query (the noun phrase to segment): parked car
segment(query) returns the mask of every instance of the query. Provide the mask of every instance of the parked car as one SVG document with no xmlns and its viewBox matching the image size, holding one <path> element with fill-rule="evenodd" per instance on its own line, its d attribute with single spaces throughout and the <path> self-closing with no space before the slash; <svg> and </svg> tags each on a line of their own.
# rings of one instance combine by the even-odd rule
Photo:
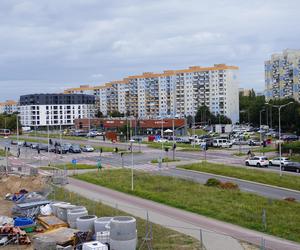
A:
<svg viewBox="0 0 300 250">
<path fill-rule="evenodd" d="M 23 146 L 26 147 L 30 147 L 31 148 L 32 147 L 32 143 L 31 142 L 27 142 L 25 141 Z"/>
<path fill-rule="evenodd" d="M 213 142 L 213 146 L 215 147 L 230 148 L 232 147 L 232 142 L 231 142 L 227 139 L 217 138 L 219 139 L 214 139 Z"/>
<path fill-rule="evenodd" d="M 267 157 L 263 156 L 254 156 L 249 159 L 245 160 L 245 165 L 248 166 L 267 167 L 269 166 L 269 161 Z"/>
<path fill-rule="evenodd" d="M 183 138 L 176 137 L 175 140 L 177 143 L 182 143 L 189 144 L 190 143 L 189 139 L 185 138 L 187 139 Z"/>
<path fill-rule="evenodd" d="M 282 170 L 285 171 L 294 171 L 298 173 L 300 173 L 300 163 L 296 162 L 289 162 L 288 164 L 281 167 Z"/>
<path fill-rule="evenodd" d="M 170 142 L 166 139 L 162 138 L 158 140 L 154 140 L 154 142 L 161 143 L 163 143 Z"/>
<path fill-rule="evenodd" d="M 50 145 L 49 148 L 49 152 L 55 152 L 56 151 L 56 147 L 54 145 Z"/>
<path fill-rule="evenodd" d="M 298 136 L 296 135 L 290 134 L 292 135 L 282 135 L 281 138 L 282 140 L 287 141 L 297 141 L 298 140 Z"/>
<path fill-rule="evenodd" d="M 280 157 L 275 157 L 277 158 L 274 158 L 270 160 L 269 161 L 269 165 L 272 166 L 280 166 Z M 290 158 L 285 157 L 281 157 L 281 165 L 284 166 L 289 164 L 290 163 L 292 162 L 288 159 Z"/>
<path fill-rule="evenodd" d="M 94 152 L 94 148 L 93 147 L 89 145 L 85 145 L 85 146 L 81 148 L 83 152 Z"/>
<path fill-rule="evenodd" d="M 69 148 L 69 152 L 72 153 L 81 153 L 81 149 L 79 145 L 73 145 Z"/>
</svg>

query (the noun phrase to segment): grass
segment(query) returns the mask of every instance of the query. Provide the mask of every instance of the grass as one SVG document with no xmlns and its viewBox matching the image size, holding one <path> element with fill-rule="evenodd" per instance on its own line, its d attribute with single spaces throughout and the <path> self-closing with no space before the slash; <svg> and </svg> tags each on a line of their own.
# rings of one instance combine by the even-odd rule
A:
<svg viewBox="0 0 300 250">
<path fill-rule="evenodd" d="M 299 216 L 300 203 L 277 200 L 272 200 L 253 194 L 230 190 L 225 190 L 214 187 L 209 187 L 190 181 L 172 177 L 162 176 L 136 171 L 134 173 L 135 190 L 131 192 L 131 174 L 130 170 L 124 169 L 119 170 L 103 171 L 99 177 L 93 173 L 87 173 L 76 176 L 76 178 L 84 181 L 103 186 L 158 202 L 213 218 L 242 226 L 251 229 L 263 232 L 290 240 L 300 242 L 300 214 Z M 262 209 L 266 209 L 267 229 L 262 224 Z"/>
<path fill-rule="evenodd" d="M 1 157 L 5 157 L 6 155 L 5 150 L 1 149 L 0 150 L 0 155 Z"/>
<path fill-rule="evenodd" d="M 300 155 L 293 155 L 290 157 L 289 158 L 291 161 L 300 162 Z"/>
<path fill-rule="evenodd" d="M 165 156 L 162 160 L 163 164 L 165 162 L 177 162 L 181 160 L 177 159 L 174 160 L 170 158 L 166 157 Z M 154 159 L 150 161 L 152 162 L 150 163 L 158 163 L 158 159 Z"/>
<path fill-rule="evenodd" d="M 275 148 L 271 147 L 261 147 L 254 149 L 251 151 L 256 152 L 264 153 L 271 152 L 276 152 L 277 150 Z"/>
<path fill-rule="evenodd" d="M 55 165 L 51 167 L 52 166 L 48 167 L 49 166 L 44 167 L 40 167 L 40 169 L 47 170 L 52 170 L 54 168 L 65 169 L 65 166 L 67 170 L 72 170 L 74 169 L 74 165 L 69 163 L 67 164 Z M 95 165 L 81 164 L 76 164 L 76 170 L 91 169 L 97 169 L 96 163 Z"/>
<path fill-rule="evenodd" d="M 248 154 L 240 152 L 239 153 L 235 153 L 232 155 L 237 156 L 246 156 Z"/>
<path fill-rule="evenodd" d="M 232 177 L 233 177 L 245 180 L 253 181 L 261 183 L 287 188 L 296 190 L 300 191 L 300 177 L 295 175 L 290 175 L 286 174 L 281 177 L 277 173 L 269 172 L 268 173 L 259 170 L 240 167 L 234 167 L 226 165 L 205 162 L 194 164 L 182 166 L 178 167 L 180 168 L 204 172 Z"/>
<path fill-rule="evenodd" d="M 153 246 L 153 249 L 164 249 L 168 250 L 179 249 L 188 249 L 195 250 L 200 248 L 199 241 L 189 236 L 182 234 L 170 229 L 161 226 L 156 224 L 152 224 L 152 230 L 153 238 L 152 242 Z M 94 214 L 99 217 L 116 216 L 122 216 L 129 215 L 122 211 L 112 207 L 105 205 L 100 202 L 90 200 L 84 197 L 72 192 L 70 192 L 62 188 L 54 188 L 54 192 L 52 194 L 50 198 L 57 200 L 61 200 L 82 206 L 85 206 L 88 210 L 90 214 Z M 137 248 L 142 250 L 147 249 L 146 245 L 140 248 L 144 238 L 146 234 L 146 221 L 140 218 L 135 217 L 137 221 L 138 243 Z"/>
<path fill-rule="evenodd" d="M 37 139 L 25 137 L 19 137 L 19 140 L 22 141 L 30 142 L 35 143 L 42 143 L 46 144 L 49 142 L 46 140 Z M 10 136 L 11 141 L 12 140 L 16 140 L 18 138 L 15 136 Z"/>
</svg>

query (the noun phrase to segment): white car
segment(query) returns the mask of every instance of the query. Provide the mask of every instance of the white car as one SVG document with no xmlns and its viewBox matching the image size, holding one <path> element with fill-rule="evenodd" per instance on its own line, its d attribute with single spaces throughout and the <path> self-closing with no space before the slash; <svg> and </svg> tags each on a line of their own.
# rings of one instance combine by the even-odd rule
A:
<svg viewBox="0 0 300 250">
<path fill-rule="evenodd" d="M 158 140 L 153 141 L 159 143 L 163 143 L 170 142 L 166 139 L 162 138 Z"/>
<path fill-rule="evenodd" d="M 85 152 L 94 152 L 94 148 L 92 146 L 88 145 L 87 145 L 83 147 L 82 146 L 82 151 Z"/>
<path fill-rule="evenodd" d="M 248 166 L 267 167 L 269 166 L 269 161 L 267 157 L 263 156 L 254 156 L 249 159 L 245 160 L 245 165 Z"/>
<path fill-rule="evenodd" d="M 272 165 L 276 166 L 280 166 L 280 157 L 276 157 L 278 158 L 274 158 L 270 160 L 269 161 L 269 165 L 272 166 Z M 281 157 L 281 165 L 284 166 L 288 165 L 291 161 L 290 162 L 289 158 L 285 157 Z"/>
</svg>

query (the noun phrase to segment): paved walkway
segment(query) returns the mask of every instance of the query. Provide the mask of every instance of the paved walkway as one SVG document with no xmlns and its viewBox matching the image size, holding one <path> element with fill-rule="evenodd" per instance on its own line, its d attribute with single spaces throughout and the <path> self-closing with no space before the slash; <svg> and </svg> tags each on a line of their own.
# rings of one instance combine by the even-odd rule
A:
<svg viewBox="0 0 300 250">
<path fill-rule="evenodd" d="M 70 183 L 65 187 L 69 190 L 77 193 L 91 199 L 103 202 L 105 204 L 112 206 L 138 217 L 145 218 L 147 210 L 149 213 L 149 217 L 152 222 L 172 229 L 191 236 L 197 239 L 200 239 L 200 229 L 202 229 L 203 242 L 207 250 L 243 250 L 237 239 L 260 245 L 263 238 L 265 241 L 265 245 L 267 249 L 281 250 L 300 250 L 300 245 L 295 243 L 247 229 L 227 223 L 212 219 L 199 215 L 178 209 L 140 198 L 122 193 L 106 188 L 78 180 L 70 178 Z M 233 236 L 233 238 L 227 235 Z"/>
</svg>

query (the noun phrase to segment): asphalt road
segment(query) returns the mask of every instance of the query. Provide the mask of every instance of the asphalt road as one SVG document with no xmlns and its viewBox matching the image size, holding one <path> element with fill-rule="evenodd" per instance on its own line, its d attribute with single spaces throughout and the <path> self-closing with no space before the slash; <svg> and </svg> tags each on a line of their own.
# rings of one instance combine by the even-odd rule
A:
<svg viewBox="0 0 300 250">
<path fill-rule="evenodd" d="M 27 148 L 21 148 L 21 159 L 12 158 L 10 163 L 14 165 L 22 165 L 22 162 L 26 163 L 32 166 L 44 166 L 48 165 L 49 161 L 53 164 L 58 164 L 71 163 L 72 159 L 77 159 L 78 163 L 92 164 L 96 164 L 99 159 L 99 152 L 90 153 L 59 155 L 52 153 L 42 152 L 38 155 L 36 150 L 34 150 Z M 161 169 L 154 165 L 150 164 L 150 161 L 161 156 L 161 150 L 146 148 L 147 151 L 143 150 L 144 153 L 134 153 L 134 168 L 138 170 L 151 171 L 159 174 L 192 180 L 203 184 L 210 178 L 215 177 L 215 175 L 206 173 L 197 173 L 179 169 L 175 169 L 174 167 L 166 167 L 167 164 L 163 164 L 163 168 Z M 260 184 L 256 184 L 241 180 L 224 177 L 216 177 L 223 181 L 231 181 L 237 183 L 242 191 L 253 193 L 272 199 L 282 199 L 288 197 L 293 197 L 298 200 L 300 200 L 300 192 L 271 187 Z M 102 164 L 105 166 L 118 167 L 122 167 L 122 159 L 120 154 L 108 153 L 103 153 L 101 159 Z M 177 152 L 176 157 L 182 161 L 199 160 L 199 152 Z M 213 159 L 233 158 L 230 152 L 222 150 L 212 150 L 210 153 L 208 150 L 209 157 L 214 157 Z M 130 168 L 132 165 L 131 158 L 131 154 L 125 154 L 123 157 L 123 162 L 125 167 Z M 11 146 L 11 150 L 15 152 L 16 150 L 16 146 Z M 262 171 L 270 171 L 270 170 L 262 169 Z M 1 141 L 2 147 L 5 144 Z M 171 157 L 171 153 L 169 153 L 169 157 Z M 271 170 L 277 172 L 279 170 Z"/>
</svg>

